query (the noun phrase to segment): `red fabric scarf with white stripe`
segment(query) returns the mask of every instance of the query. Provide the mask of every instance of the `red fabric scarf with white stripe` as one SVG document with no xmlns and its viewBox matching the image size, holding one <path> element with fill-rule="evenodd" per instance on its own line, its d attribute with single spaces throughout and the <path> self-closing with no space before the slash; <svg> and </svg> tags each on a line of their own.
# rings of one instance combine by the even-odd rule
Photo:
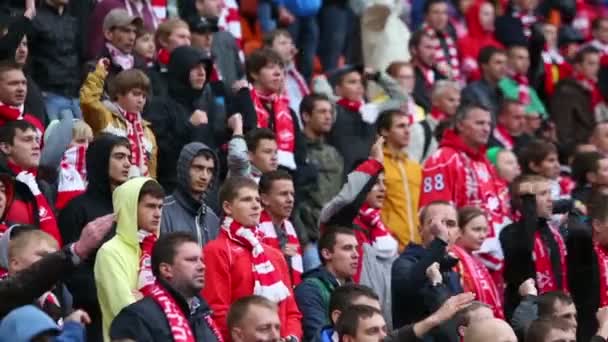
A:
<svg viewBox="0 0 608 342">
<path fill-rule="evenodd" d="M 517 10 L 513 12 L 513 17 L 519 19 L 521 22 L 523 27 L 523 31 L 524 35 L 528 38 L 530 38 L 532 32 L 531 30 L 532 26 L 536 23 L 538 19 L 533 13 L 534 12 L 525 12 L 517 11 Z"/>
<path fill-rule="evenodd" d="M 493 310 L 496 318 L 504 319 L 504 314 L 501 296 L 488 270 L 481 261 L 459 246 L 455 245 L 451 247 L 451 251 L 460 261 L 457 267 L 458 271 L 462 278 L 464 290 L 475 293 L 477 300 L 489 305 Z"/>
<path fill-rule="evenodd" d="M 229 239 L 247 249 L 251 252 L 253 265 L 252 269 L 254 281 L 254 285 L 253 294 L 262 296 L 276 303 L 279 303 L 290 296 L 289 288 L 283 282 L 280 275 L 265 253 L 264 247 L 260 240 L 262 237 L 260 231 L 255 227 L 246 227 L 235 221 L 230 217 L 225 217 L 222 223 L 222 233 L 226 234 Z"/>
<path fill-rule="evenodd" d="M 364 102 L 362 101 L 354 101 L 344 98 L 340 98 L 336 103 L 349 111 L 354 112 L 359 112 L 359 111 L 364 104 Z"/>
<path fill-rule="evenodd" d="M 518 85 L 518 99 L 522 104 L 526 105 L 530 104 L 531 100 L 529 88 L 529 81 L 527 76 L 522 74 L 518 74 L 512 73 L 511 77 Z"/>
<path fill-rule="evenodd" d="M 566 257 L 567 253 L 564 241 L 560 233 L 551 227 L 549 229 L 556 243 L 557 243 L 560 262 L 560 266 L 562 273 L 562 280 L 561 278 L 562 289 L 558 288 L 557 282 L 555 277 L 549 252 L 542 239 L 540 232 L 536 231 L 534 237 L 533 258 L 535 263 L 536 275 L 536 284 L 540 294 L 541 294 L 553 291 L 561 290 L 567 293 L 569 292 L 567 280 L 567 268 Z"/>
<path fill-rule="evenodd" d="M 138 113 L 125 112 L 123 113 L 127 123 L 127 137 L 130 143 L 131 149 L 131 164 L 137 167 L 140 171 L 140 176 L 148 176 L 149 172 L 147 165 L 148 165 L 148 156 L 145 148 L 144 139 L 144 130 L 141 117 Z"/>
<path fill-rule="evenodd" d="M 560 80 L 568 76 L 569 72 L 571 68 L 560 53 L 555 49 L 545 48 L 541 54 L 543 60 L 545 77 L 544 85 L 545 93 L 548 95 L 552 95 L 556 84 Z"/>
<path fill-rule="evenodd" d="M 461 80 L 460 64 L 457 46 L 453 38 L 447 33 L 437 31 L 433 29 L 425 23 L 422 28 L 428 35 L 437 39 L 437 44 L 435 47 L 436 52 L 435 55 L 437 65 L 444 63 L 448 64 L 450 68 L 450 75 L 443 75 L 451 79 L 459 81 Z M 441 42 L 442 39 L 447 47 L 447 54 Z"/>
<path fill-rule="evenodd" d="M 64 154 L 60 164 L 58 179 L 58 190 L 56 204 L 57 209 L 62 209 L 72 199 L 85 191 L 86 187 L 85 183 L 86 179 L 86 155 L 87 145 L 77 145 L 69 148 Z"/>
<path fill-rule="evenodd" d="M 303 98 L 305 96 L 311 93 L 308 86 L 302 75 L 298 72 L 296 68 L 292 66 L 293 67 L 291 67 L 287 69 L 287 73 L 290 77 L 294 79 L 298 87 L 300 93 Z"/>
<path fill-rule="evenodd" d="M 608 251 L 598 243 L 594 241 L 594 249 L 597 257 L 599 276 L 599 281 L 600 299 L 599 308 L 604 307 L 608 305 Z"/>
<path fill-rule="evenodd" d="M 30 114 L 24 112 L 24 106 L 17 107 L 4 104 L 0 102 L 0 126 L 4 125 L 6 122 L 18 120 L 23 120 L 28 122 L 34 125 L 38 131 L 41 141 L 45 131 L 44 125 L 40 121 L 38 118 Z"/>
<path fill-rule="evenodd" d="M 592 113 L 596 113 L 596 107 L 603 102 L 603 98 L 600 91 L 599 87 L 596 81 L 592 79 L 587 77 L 580 72 L 574 71 L 572 76 L 590 95 L 591 103 L 591 107 L 590 109 Z"/>
<path fill-rule="evenodd" d="M 493 137 L 503 145 L 505 149 L 512 150 L 514 146 L 514 142 L 512 137 L 508 131 L 503 125 L 499 124 L 498 123 L 493 132 Z"/>
<path fill-rule="evenodd" d="M 297 255 L 290 257 L 290 267 L 292 283 L 293 288 L 301 282 L 301 276 L 303 272 L 302 250 L 297 235 L 295 228 L 289 220 L 284 220 L 280 228 L 278 229 L 282 229 L 287 238 L 287 243 L 290 244 L 297 245 Z M 278 238 L 276 230 L 271 217 L 266 211 L 263 211 L 260 218 L 260 222 L 258 228 L 263 235 L 262 242 L 266 244 L 281 250 L 280 242 Z"/>
<path fill-rule="evenodd" d="M 294 153 L 295 149 L 295 127 L 289 108 L 289 100 L 285 97 L 279 94 L 264 95 L 254 88 L 250 91 L 252 100 L 254 104 L 257 116 L 257 126 L 261 128 L 270 128 L 271 122 L 274 124 L 273 128 L 275 133 L 279 152 L 279 164 L 292 170 L 296 169 Z M 272 114 L 268 109 L 268 107 L 272 108 Z"/>
</svg>

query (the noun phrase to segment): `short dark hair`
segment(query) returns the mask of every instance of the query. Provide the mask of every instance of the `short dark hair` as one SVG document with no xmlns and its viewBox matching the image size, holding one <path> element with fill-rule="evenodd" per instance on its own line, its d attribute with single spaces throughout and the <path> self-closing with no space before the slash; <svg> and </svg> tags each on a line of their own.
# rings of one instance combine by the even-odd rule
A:
<svg viewBox="0 0 608 342">
<path fill-rule="evenodd" d="M 461 105 L 458 108 L 455 114 L 454 113 L 453 122 L 455 123 L 459 123 L 467 119 L 470 113 L 474 110 L 479 109 L 485 111 L 489 111 L 489 109 L 482 104 L 481 103 L 473 102 L 466 102 Z"/>
<path fill-rule="evenodd" d="M 336 244 L 337 235 L 340 234 L 355 236 L 354 230 L 343 226 L 329 226 L 324 229 L 318 241 L 318 251 L 320 259 L 323 265 L 326 262 L 322 255 L 322 250 L 326 249 L 332 252 Z"/>
<path fill-rule="evenodd" d="M 526 335 L 524 340 L 527 342 L 544 342 L 552 330 L 559 330 L 563 331 L 574 330 L 575 328 L 572 324 L 564 319 L 560 318 L 540 318 L 533 321 L 530 325 L 527 330 Z"/>
<path fill-rule="evenodd" d="M 263 46 L 266 47 L 271 48 L 276 38 L 280 36 L 284 36 L 289 38 L 292 39 L 292 37 L 290 33 L 285 29 L 281 29 L 279 28 L 266 33 L 263 37 Z"/>
<path fill-rule="evenodd" d="M 331 105 L 331 102 L 327 96 L 328 95 L 317 93 L 311 93 L 311 94 L 304 96 L 301 101 L 299 109 L 300 113 L 300 114 L 307 113 L 311 114 L 313 111 L 317 102 L 324 101 L 329 102 Z"/>
<path fill-rule="evenodd" d="M 240 324 L 247 314 L 252 306 L 261 306 L 273 310 L 277 310 L 277 305 L 273 302 L 266 298 L 258 295 L 252 295 L 240 298 L 230 305 L 230 308 L 227 317 L 227 325 L 229 333 L 232 329 Z"/>
<path fill-rule="evenodd" d="M 588 55 L 595 54 L 600 54 L 600 50 L 593 46 L 585 46 L 578 50 L 578 51 L 574 57 L 573 62 L 573 64 L 578 64 L 583 63 L 585 59 Z"/>
<path fill-rule="evenodd" d="M 428 14 L 432 6 L 437 4 L 442 3 L 447 4 L 447 1 L 445 0 L 426 0 L 423 6 L 423 12 L 426 16 Z"/>
<path fill-rule="evenodd" d="M 367 297 L 375 300 L 379 300 L 379 296 L 370 287 L 354 283 L 348 283 L 338 287 L 332 292 L 329 304 L 328 314 L 331 321 L 331 313 L 336 310 L 343 312 L 350 306 L 353 305 L 353 301 L 360 297 Z M 334 324 L 337 322 L 331 322 Z"/>
<path fill-rule="evenodd" d="M 125 95 L 133 89 L 140 89 L 147 95 L 149 94 L 150 86 L 150 80 L 146 74 L 142 71 L 138 69 L 134 68 L 128 70 L 124 70 L 117 74 L 111 81 L 108 86 L 108 90 L 111 98 L 115 100 L 119 95 Z"/>
<path fill-rule="evenodd" d="M 458 209 L 458 223 L 461 230 L 463 230 L 466 225 L 471 221 L 476 218 L 480 216 L 486 216 L 485 212 L 481 209 L 475 206 L 465 206 Z"/>
<path fill-rule="evenodd" d="M 355 336 L 361 319 L 368 319 L 376 314 L 381 315 L 383 314 L 376 308 L 366 305 L 352 305 L 347 308 L 340 316 L 336 324 L 336 331 L 339 335 L 341 342 L 344 336 Z"/>
<path fill-rule="evenodd" d="M 608 219 L 608 194 L 604 193 L 600 191 L 592 191 L 589 203 L 587 204 L 589 212 L 589 216 L 592 220 L 596 220 L 600 222 L 606 222 Z"/>
<path fill-rule="evenodd" d="M 419 29 L 412 34 L 408 43 L 408 48 L 410 52 L 412 51 L 419 46 L 421 42 L 424 37 L 431 38 L 433 37 L 430 34 L 424 30 Z"/>
<path fill-rule="evenodd" d="M 556 146 L 552 143 L 544 140 L 536 139 L 531 141 L 520 151 L 519 158 L 519 163 L 521 167 L 524 174 L 535 174 L 528 165 L 531 163 L 536 164 L 540 164 L 546 158 L 553 153 L 557 154 L 557 150 Z"/>
<path fill-rule="evenodd" d="M 6 123 L 0 127 L 0 143 L 4 143 L 12 146 L 14 144 L 14 140 L 18 130 L 24 132 L 28 130 L 32 130 L 36 132 L 37 128 L 29 122 L 25 120 L 14 120 Z"/>
<path fill-rule="evenodd" d="M 280 180 L 286 180 L 293 181 L 292 177 L 287 171 L 279 169 L 279 170 L 270 171 L 263 174 L 260 179 L 258 186 L 260 194 L 265 194 L 269 193 L 272 187 L 274 182 Z"/>
<path fill-rule="evenodd" d="M 505 97 L 503 97 L 500 101 L 500 109 L 497 116 L 501 116 L 507 113 L 510 107 L 513 106 L 517 105 L 524 106 L 523 104 L 516 99 L 509 98 Z"/>
<path fill-rule="evenodd" d="M 252 75 L 259 72 L 263 68 L 268 65 L 274 64 L 278 65 L 282 68 L 284 68 L 284 63 L 282 59 L 278 53 L 272 49 L 267 47 L 263 47 L 263 48 L 253 51 L 250 55 L 246 57 L 246 70 L 249 81 L 253 81 Z"/>
<path fill-rule="evenodd" d="M 457 326 L 457 327 L 466 326 L 470 325 L 471 313 L 481 308 L 487 308 L 491 310 L 491 308 L 488 304 L 478 301 L 473 301 L 467 306 L 458 311 L 454 316 L 454 320 Z"/>
<path fill-rule="evenodd" d="M 591 28 L 593 30 L 597 30 L 601 24 L 602 21 L 608 21 L 608 17 L 604 16 L 600 16 L 592 21 Z"/>
<path fill-rule="evenodd" d="M 14 58 L 10 58 L 12 59 L 0 60 L 0 78 L 5 73 L 9 71 L 17 70 L 22 71 L 23 67 L 16 62 L 15 62 Z"/>
<path fill-rule="evenodd" d="M 246 134 L 245 139 L 247 146 L 249 152 L 255 152 L 261 140 L 271 140 L 276 141 L 276 135 L 271 129 L 267 128 L 256 128 L 251 130 Z"/>
<path fill-rule="evenodd" d="M 605 158 L 602 154 L 596 151 L 590 152 L 580 152 L 575 154 L 571 164 L 572 170 L 572 179 L 576 182 L 577 186 L 585 186 L 588 182 L 587 177 L 587 173 L 592 172 L 597 172 L 599 168 L 599 161 Z"/>
<path fill-rule="evenodd" d="M 414 69 L 413 65 L 409 62 L 405 61 L 392 61 L 387 67 L 385 71 L 387 74 L 393 77 L 396 77 L 401 68 L 408 67 Z"/>
<path fill-rule="evenodd" d="M 249 188 L 253 189 L 258 190 L 258 184 L 252 179 L 247 177 L 239 176 L 232 176 L 227 178 L 224 183 L 220 189 L 219 194 L 220 206 L 225 202 L 231 202 L 238 196 L 238 192 L 243 188 Z"/>
<path fill-rule="evenodd" d="M 568 305 L 573 304 L 572 297 L 568 294 L 562 291 L 552 291 L 543 294 L 537 297 L 538 317 L 552 319 L 553 317 L 555 308 L 554 307 L 556 302 L 560 302 Z"/>
<path fill-rule="evenodd" d="M 157 199 L 164 199 L 165 195 L 165 193 L 163 188 L 157 181 L 153 180 L 150 180 L 145 182 L 141 188 L 139 193 L 138 202 L 142 200 L 144 196 L 146 196 L 147 195 Z"/>
<path fill-rule="evenodd" d="M 478 55 L 477 58 L 478 65 L 483 65 L 488 64 L 493 57 L 494 56 L 498 54 L 501 54 L 506 55 L 506 51 L 504 49 L 495 47 L 496 46 L 485 46 L 480 50 Z"/>
<path fill-rule="evenodd" d="M 377 133 L 380 134 L 384 130 L 390 130 L 393 124 L 394 118 L 399 115 L 406 116 L 408 115 L 400 110 L 394 109 L 388 109 L 390 110 L 385 110 L 380 113 L 377 119 Z"/>
<path fill-rule="evenodd" d="M 419 220 L 421 225 L 423 224 L 428 213 L 430 207 L 436 206 L 440 205 L 447 206 L 454 208 L 455 211 L 456 209 L 455 207 L 451 202 L 443 200 L 438 200 L 430 203 L 423 207 L 420 211 L 419 216 Z"/>
<path fill-rule="evenodd" d="M 152 271 L 155 277 L 160 277 L 160 270 L 159 268 L 161 263 L 165 263 L 172 264 L 178 249 L 182 244 L 187 242 L 198 243 L 196 238 L 190 232 L 176 231 L 177 232 L 162 233 L 152 249 L 151 262 Z"/>
</svg>

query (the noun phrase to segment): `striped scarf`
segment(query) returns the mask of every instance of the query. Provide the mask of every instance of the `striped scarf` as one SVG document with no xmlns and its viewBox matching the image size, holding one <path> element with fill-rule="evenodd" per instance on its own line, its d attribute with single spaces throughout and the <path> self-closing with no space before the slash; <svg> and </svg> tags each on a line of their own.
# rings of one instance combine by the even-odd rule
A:
<svg viewBox="0 0 608 342">
<path fill-rule="evenodd" d="M 423 30 L 431 37 L 436 38 L 437 43 L 435 47 L 436 52 L 435 54 L 435 58 L 437 66 L 445 64 L 449 65 L 449 74 L 445 76 L 453 80 L 460 81 L 463 79 L 460 70 L 460 64 L 457 46 L 453 38 L 448 33 L 440 32 L 431 28 L 429 25 L 423 24 Z M 441 43 L 442 39 L 445 43 L 446 48 L 445 49 Z"/>
<path fill-rule="evenodd" d="M 140 170 L 138 176 L 148 176 L 149 172 L 148 167 L 149 157 L 146 151 L 144 141 L 144 131 L 141 117 L 139 113 L 133 113 L 124 111 L 123 115 L 126 120 L 127 126 L 127 137 L 130 143 L 131 149 L 131 164 Z"/>
<path fill-rule="evenodd" d="M 562 271 L 562 275 L 561 279 L 562 289 L 558 288 L 550 257 L 549 251 L 542 239 L 540 232 L 537 231 L 534 236 L 533 259 L 535 263 L 536 275 L 536 283 L 540 294 L 542 294 L 553 291 L 562 290 L 567 293 L 569 293 L 567 279 L 567 268 L 566 257 L 567 253 L 564 241 L 560 233 L 551 227 L 549 229 L 553 238 L 557 244 L 560 262 L 560 267 Z"/>
<path fill-rule="evenodd" d="M 298 285 L 301 281 L 301 276 L 303 272 L 302 250 L 299 241 L 295 228 L 289 220 L 284 220 L 280 228 L 283 232 L 277 232 L 270 216 L 267 211 L 263 211 L 260 218 L 260 222 L 258 228 L 263 235 L 262 242 L 266 244 L 281 250 L 281 242 L 279 236 L 286 236 L 286 243 L 289 244 L 297 245 L 297 255 L 288 258 L 288 262 L 290 266 L 292 285 L 294 287 Z"/>
<path fill-rule="evenodd" d="M 69 148 L 64 154 L 60 164 L 58 179 L 58 188 L 56 204 L 56 208 L 60 210 L 65 207 L 70 200 L 82 193 L 86 190 L 86 155 L 87 145 L 77 145 Z"/>
<path fill-rule="evenodd" d="M 276 303 L 283 301 L 290 296 L 290 289 L 281 281 L 281 276 L 267 256 L 260 240 L 260 231 L 255 227 L 246 227 L 237 222 L 230 217 L 225 217 L 222 223 L 222 232 L 231 240 L 245 248 L 251 252 L 253 264 L 252 269 L 254 281 L 254 285 L 253 294 L 262 296 Z"/>
<path fill-rule="evenodd" d="M 513 17 L 518 19 L 521 21 L 523 28 L 523 32 L 526 37 L 526 38 L 530 38 L 531 34 L 531 29 L 533 25 L 537 22 L 538 18 L 531 11 L 527 12 L 522 12 L 518 10 L 514 10 L 516 11 L 513 11 Z"/>
<path fill-rule="evenodd" d="M 556 83 L 560 80 L 567 76 L 569 66 L 561 54 L 555 49 L 546 48 L 542 51 L 541 56 L 543 61 L 545 77 L 544 84 L 545 93 L 548 95 L 552 95 L 554 91 Z"/>
<path fill-rule="evenodd" d="M 526 105 L 530 104 L 531 100 L 529 88 L 529 83 L 527 75 L 512 73 L 511 78 L 517 83 L 518 87 L 518 99 L 522 104 Z"/>
<path fill-rule="evenodd" d="M 601 246 L 598 242 L 594 242 L 594 248 L 597 258 L 599 275 L 600 303 L 599 302 L 600 307 L 604 307 L 608 305 L 608 252 L 605 247 Z"/>
</svg>

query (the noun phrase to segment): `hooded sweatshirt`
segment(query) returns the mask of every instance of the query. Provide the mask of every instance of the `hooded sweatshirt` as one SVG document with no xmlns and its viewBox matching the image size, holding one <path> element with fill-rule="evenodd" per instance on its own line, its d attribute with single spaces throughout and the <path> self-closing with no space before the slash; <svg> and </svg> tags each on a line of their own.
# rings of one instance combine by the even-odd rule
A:
<svg viewBox="0 0 608 342">
<path fill-rule="evenodd" d="M 103 133 L 96 137 L 94 141 L 89 145 L 86 156 L 86 169 L 89 182 L 85 192 L 71 200 L 59 214 L 59 224 L 62 237 L 66 244 L 77 241 L 85 225 L 94 219 L 113 212 L 112 199 L 112 194 L 108 172 L 111 153 L 115 146 L 126 139 L 107 133 Z M 102 337 L 101 326 L 101 313 L 98 302 L 93 269 L 95 264 L 96 252 L 89 256 L 71 275 L 66 281 L 68 287 L 74 298 L 74 306 L 83 309 L 90 315 L 92 323 L 86 327 L 87 341 L 94 342 L 101 341 Z M 114 229 L 105 237 L 105 241 L 109 240 L 115 233 Z"/>
<path fill-rule="evenodd" d="M 179 156 L 177 164 L 177 186 L 173 193 L 165 199 L 161 223 L 161 232 L 165 233 L 177 231 L 184 231 L 192 233 L 197 238 L 199 245 L 204 246 L 207 242 L 216 238 L 219 232 L 220 222 L 217 216 L 210 207 L 205 204 L 205 199 L 206 193 L 200 198 L 194 198 L 190 192 L 190 182 L 189 169 L 195 157 L 205 150 L 212 154 L 215 167 L 212 182 L 219 177 L 219 161 L 216 155 L 210 148 L 203 144 L 198 142 L 193 142 L 183 147 Z M 209 183 L 208 188 L 212 185 Z"/>
<path fill-rule="evenodd" d="M 102 245 L 97 254 L 94 270 L 95 280 L 102 316 L 104 340 L 109 341 L 108 335 L 111 322 L 124 307 L 136 301 L 133 291 L 137 289 L 137 283 L 141 250 L 138 238 L 138 231 L 137 212 L 140 190 L 147 181 L 155 181 L 151 178 L 145 177 L 138 177 L 130 180 L 115 189 L 112 197 L 116 215 L 116 235 L 110 240 Z"/>
</svg>

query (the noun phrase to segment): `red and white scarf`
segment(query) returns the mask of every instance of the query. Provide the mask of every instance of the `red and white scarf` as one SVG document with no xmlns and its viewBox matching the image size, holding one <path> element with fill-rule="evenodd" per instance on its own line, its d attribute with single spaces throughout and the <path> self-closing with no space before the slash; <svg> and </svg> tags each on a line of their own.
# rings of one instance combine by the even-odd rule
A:
<svg viewBox="0 0 608 342">
<path fill-rule="evenodd" d="M 438 123 L 444 120 L 446 117 L 445 113 L 444 113 L 438 108 L 434 106 L 433 106 L 430 111 L 429 116 L 435 120 Z M 409 101 L 407 102 L 411 102 L 413 101 Z"/>
<path fill-rule="evenodd" d="M 535 232 L 534 239 L 533 255 L 532 256 L 535 263 L 536 275 L 536 284 L 540 294 L 541 294 L 553 291 L 562 290 L 567 293 L 569 292 L 567 280 L 567 265 L 566 260 L 567 252 L 564 241 L 560 233 L 551 227 L 548 227 L 558 247 L 560 266 L 562 273 L 562 280 L 561 278 L 562 289 L 558 288 L 549 252 L 542 239 L 539 231 Z"/>
<path fill-rule="evenodd" d="M 575 70 L 572 76 L 590 95 L 591 108 L 590 109 L 592 113 L 596 113 L 597 106 L 603 102 L 603 98 L 600 91 L 597 81 L 587 77 L 581 73 Z"/>
<path fill-rule="evenodd" d="M 131 70 L 134 66 L 134 58 L 132 54 L 128 54 L 123 52 L 109 43 L 106 43 L 106 47 L 108 51 L 111 58 L 113 64 L 120 66 L 124 70 Z"/>
<path fill-rule="evenodd" d="M 552 95 L 557 82 L 567 76 L 567 71 L 570 67 L 558 50 L 546 48 L 542 51 L 541 56 L 543 60 L 545 77 L 544 85 L 546 94 Z"/>
<path fill-rule="evenodd" d="M 4 125 L 6 122 L 18 120 L 23 120 L 28 122 L 35 126 L 40 139 L 42 145 L 42 137 L 44 136 L 45 128 L 38 118 L 30 114 L 24 112 L 24 105 L 22 105 L 17 107 L 4 104 L 0 101 L 0 126 Z"/>
<path fill-rule="evenodd" d="M 139 235 L 141 253 L 140 258 L 138 280 L 138 290 L 145 296 L 149 295 L 156 280 L 152 272 L 151 261 L 152 250 L 157 240 L 157 236 L 154 234 L 142 231 L 138 231 L 138 237 Z"/>
<path fill-rule="evenodd" d="M 280 228 L 278 229 L 282 229 L 287 238 L 287 243 L 290 244 L 297 245 L 297 255 L 290 257 L 290 267 L 292 283 L 293 288 L 301 282 L 301 276 L 303 272 L 302 250 L 297 235 L 295 228 L 289 220 L 284 220 Z M 263 211 L 260 218 L 260 222 L 258 228 L 263 237 L 261 242 L 281 250 L 280 242 L 275 227 L 269 214 L 265 211 Z"/>
<path fill-rule="evenodd" d="M 336 103 L 349 111 L 354 112 L 359 112 L 364 103 L 363 101 L 354 101 L 344 98 L 339 98 Z"/>
<path fill-rule="evenodd" d="M 287 68 L 287 75 L 293 79 L 297 85 L 300 93 L 303 98 L 305 96 L 311 93 L 310 92 L 308 85 L 307 85 L 305 80 L 303 77 L 294 66 L 292 66 Z"/>
<path fill-rule="evenodd" d="M 481 261 L 459 246 L 455 245 L 451 247 L 451 251 L 460 261 L 457 267 L 458 271 L 462 278 L 464 290 L 475 293 L 478 300 L 492 307 L 496 318 L 504 319 L 504 314 L 501 296 L 488 270 Z"/>
<path fill-rule="evenodd" d="M 289 101 L 285 96 L 278 94 L 265 95 L 253 88 L 251 91 L 251 97 L 254 104 L 257 116 L 257 126 L 263 128 L 269 128 L 272 121 L 274 124 L 274 130 L 276 137 L 278 149 L 278 156 L 279 164 L 291 170 L 295 170 L 296 166 L 294 153 L 295 149 L 295 124 L 293 120 L 289 108 Z M 273 109 L 271 114 L 265 105 L 269 105 Z"/>
<path fill-rule="evenodd" d="M 148 176 L 149 172 L 148 166 L 149 158 L 145 147 L 144 138 L 145 140 L 144 130 L 141 117 L 139 113 L 133 113 L 124 111 L 122 112 L 127 124 L 127 137 L 130 143 L 131 149 L 131 164 L 139 169 L 139 176 Z"/>
<path fill-rule="evenodd" d="M 379 255 L 387 258 L 394 256 L 398 253 L 398 241 L 392 236 L 387 228 L 382 221 L 380 213 L 380 209 L 370 207 L 366 201 L 359 210 L 359 215 L 355 218 L 354 223 L 367 231 L 363 234 L 360 242 L 364 242 L 369 244 L 377 250 Z"/>
<path fill-rule="evenodd" d="M 597 257 L 599 276 L 599 280 L 600 300 L 599 307 L 604 307 L 608 305 L 608 251 L 598 243 L 594 241 L 594 249 Z"/>
<path fill-rule="evenodd" d="M 86 155 L 87 145 L 77 145 L 69 148 L 64 154 L 60 164 L 58 179 L 58 190 L 56 204 L 57 209 L 60 210 L 65 207 L 70 200 L 82 193 L 86 190 Z"/>
<path fill-rule="evenodd" d="M 522 104 L 526 105 L 530 104 L 531 100 L 530 92 L 529 87 L 529 81 L 527 76 L 522 74 L 518 74 L 512 73 L 511 77 L 518 85 L 518 99 Z"/>
<path fill-rule="evenodd" d="M 447 63 L 450 68 L 450 74 L 444 76 L 457 81 L 461 80 L 460 64 L 457 46 L 453 38 L 449 34 L 442 32 L 433 29 L 425 23 L 423 26 L 423 30 L 431 37 L 436 38 L 435 55 L 436 64 Z M 447 54 L 441 43 L 442 39 L 447 47 Z"/>
<path fill-rule="evenodd" d="M 531 34 L 531 29 L 533 25 L 537 22 L 538 18 L 531 12 L 524 12 L 526 13 L 516 10 L 513 13 L 513 17 L 519 19 L 521 22 L 523 27 L 523 31 L 524 35 L 528 38 L 530 38 Z"/>
<path fill-rule="evenodd" d="M 246 227 L 235 221 L 230 217 L 225 217 L 222 223 L 222 232 L 231 240 L 246 248 L 251 252 L 253 265 L 252 266 L 254 282 L 253 294 L 262 296 L 274 302 L 279 303 L 290 296 L 290 291 L 288 287 L 281 279 L 281 276 L 267 256 L 260 240 L 263 238 L 260 231 L 255 227 Z"/>
<path fill-rule="evenodd" d="M 503 145 L 505 149 L 512 150 L 514 146 L 514 142 L 512 137 L 508 131 L 503 125 L 499 124 L 498 123 L 493 132 L 493 137 Z"/>
</svg>

